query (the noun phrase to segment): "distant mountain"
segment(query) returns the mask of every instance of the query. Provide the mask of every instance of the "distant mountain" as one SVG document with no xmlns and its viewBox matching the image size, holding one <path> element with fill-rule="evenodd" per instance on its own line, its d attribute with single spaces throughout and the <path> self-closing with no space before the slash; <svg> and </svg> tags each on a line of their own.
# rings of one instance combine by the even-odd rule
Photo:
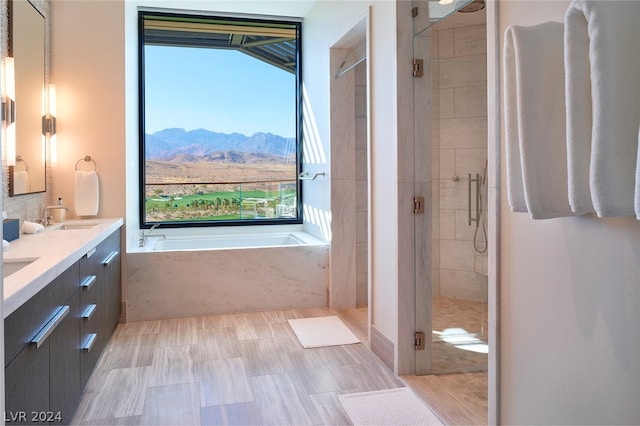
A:
<svg viewBox="0 0 640 426">
<path fill-rule="evenodd" d="M 189 131 L 178 128 L 172 128 L 145 135 L 145 160 L 159 160 L 173 162 L 182 162 L 215 161 L 228 163 L 281 162 L 288 162 L 295 157 L 295 140 L 268 133 L 256 133 L 252 136 L 248 136 L 238 133 L 226 134 L 200 129 Z"/>
</svg>

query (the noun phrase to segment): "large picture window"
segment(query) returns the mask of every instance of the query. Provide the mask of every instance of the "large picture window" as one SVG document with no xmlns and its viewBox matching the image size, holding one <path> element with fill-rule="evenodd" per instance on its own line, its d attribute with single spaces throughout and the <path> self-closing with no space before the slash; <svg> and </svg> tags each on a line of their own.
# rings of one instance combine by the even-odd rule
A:
<svg viewBox="0 0 640 426">
<path fill-rule="evenodd" d="M 190 226 L 301 223 L 301 192 L 298 178 L 302 144 L 300 140 L 300 86 L 301 82 L 300 57 L 301 26 L 299 22 L 144 12 L 139 12 L 140 112 L 140 210 L 141 226 Z"/>
</svg>

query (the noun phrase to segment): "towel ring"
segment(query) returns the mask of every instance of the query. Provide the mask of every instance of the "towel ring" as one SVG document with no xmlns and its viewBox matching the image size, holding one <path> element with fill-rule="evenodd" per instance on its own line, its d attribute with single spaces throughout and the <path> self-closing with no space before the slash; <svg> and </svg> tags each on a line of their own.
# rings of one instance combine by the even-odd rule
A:
<svg viewBox="0 0 640 426">
<path fill-rule="evenodd" d="M 78 165 L 79 165 L 81 161 L 89 162 L 93 162 L 94 166 L 94 171 L 97 171 L 97 163 L 88 155 L 85 156 L 76 162 L 75 169 L 77 172 L 78 170 Z"/>
<path fill-rule="evenodd" d="M 26 163 L 21 155 L 17 155 L 16 158 L 16 165 L 18 162 L 22 162 L 24 164 L 25 168 L 24 172 L 28 172 L 28 167 L 27 163 Z"/>
</svg>

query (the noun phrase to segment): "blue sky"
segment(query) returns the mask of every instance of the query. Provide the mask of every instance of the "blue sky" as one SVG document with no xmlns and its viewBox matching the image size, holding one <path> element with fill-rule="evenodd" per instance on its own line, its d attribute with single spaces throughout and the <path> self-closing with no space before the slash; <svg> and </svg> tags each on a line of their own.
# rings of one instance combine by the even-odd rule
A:
<svg viewBox="0 0 640 426">
<path fill-rule="evenodd" d="M 257 132 L 268 132 L 285 137 L 293 137 L 295 133 L 295 75 L 234 50 L 171 47 L 163 46 L 145 46 L 145 53 L 145 116 L 145 133 L 152 133 L 167 128 L 182 128 L 189 130 L 201 128 L 222 133 L 238 132 L 249 136 Z"/>
</svg>

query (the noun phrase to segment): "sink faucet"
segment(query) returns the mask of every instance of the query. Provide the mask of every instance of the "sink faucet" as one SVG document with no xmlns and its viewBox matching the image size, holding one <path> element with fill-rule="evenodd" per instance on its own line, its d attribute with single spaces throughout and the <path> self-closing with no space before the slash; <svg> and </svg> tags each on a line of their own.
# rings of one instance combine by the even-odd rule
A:
<svg viewBox="0 0 640 426">
<path fill-rule="evenodd" d="M 43 208 L 42 213 L 42 223 L 45 227 L 49 225 L 50 223 L 50 219 L 52 219 L 52 217 L 47 215 L 47 211 L 50 210 L 59 209 L 63 209 L 68 212 L 71 212 L 70 208 L 67 207 L 63 205 L 50 205 L 52 206 L 47 206 Z"/>
</svg>

